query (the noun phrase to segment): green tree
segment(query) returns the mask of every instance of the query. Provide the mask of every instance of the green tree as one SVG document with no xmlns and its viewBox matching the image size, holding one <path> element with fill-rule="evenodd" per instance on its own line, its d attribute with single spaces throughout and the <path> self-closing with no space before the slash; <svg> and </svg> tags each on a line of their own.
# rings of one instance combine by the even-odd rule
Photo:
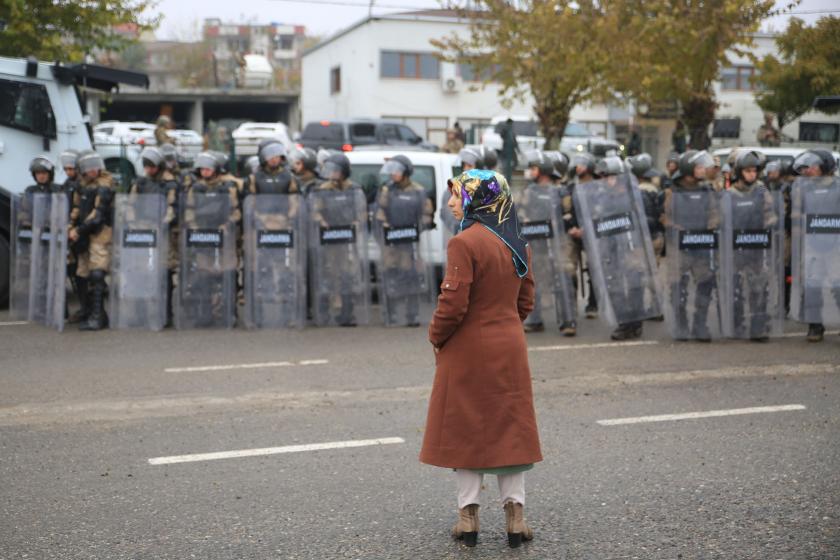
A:
<svg viewBox="0 0 840 560">
<path fill-rule="evenodd" d="M 758 74 L 756 81 L 761 88 L 756 94 L 756 101 L 762 109 L 776 114 L 781 127 L 799 117 L 811 109 L 815 97 L 822 95 L 837 95 L 840 91 L 840 17 L 825 17 L 818 20 L 813 27 L 806 26 L 802 20 L 792 18 L 785 32 L 775 38 L 779 51 L 779 58 L 773 55 L 767 55 L 756 64 Z"/>
<path fill-rule="evenodd" d="M 555 145 L 562 137 L 572 109 L 577 105 L 607 99 L 610 91 L 603 77 L 610 44 L 599 38 L 606 37 L 606 19 L 598 2 L 590 0 L 576 2 L 563 0 L 475 0 L 468 2 L 454 2 L 450 3 L 470 24 L 466 35 L 455 34 L 431 42 L 439 51 L 439 57 L 449 62 L 469 64 L 476 75 L 484 78 L 484 85 L 498 85 L 505 101 L 533 99 L 533 109 L 549 147 Z"/>
<path fill-rule="evenodd" d="M 155 28 L 160 17 L 147 18 L 142 15 L 144 11 L 155 5 L 155 0 L 3 0 L 0 4 L 0 19 L 7 21 L 7 29 L 0 33 L 0 56 L 23 57 L 32 55 L 41 60 L 83 61 L 85 55 L 95 50 L 107 50 L 118 51 L 133 41 L 132 37 L 118 31 L 117 26 L 130 26 L 135 28 L 137 33 Z"/>
<path fill-rule="evenodd" d="M 619 0 L 606 3 L 617 32 L 614 39 L 617 46 L 609 76 L 614 88 L 629 94 L 641 103 L 675 100 L 679 102 L 681 118 L 689 130 L 691 148 L 704 149 L 710 144 L 708 132 L 717 106 L 713 87 L 722 66 L 729 64 L 727 53 L 748 54 L 748 49 L 753 45 L 752 34 L 757 31 L 762 20 L 773 13 L 774 0 Z"/>
</svg>

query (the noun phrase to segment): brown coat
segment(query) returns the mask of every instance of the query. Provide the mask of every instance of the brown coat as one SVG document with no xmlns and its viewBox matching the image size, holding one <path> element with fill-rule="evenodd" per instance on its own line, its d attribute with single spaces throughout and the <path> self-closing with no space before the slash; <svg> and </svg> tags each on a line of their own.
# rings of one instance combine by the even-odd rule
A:
<svg viewBox="0 0 840 560">
<path fill-rule="evenodd" d="M 534 306 L 534 281 L 530 272 L 523 280 L 516 277 L 510 251 L 502 241 L 486 228 L 476 224 L 450 240 L 447 249 L 447 267 L 436 309 L 429 330 L 430 340 L 439 350 L 436 356 L 436 372 L 431 396 L 423 445 L 420 456 L 421 462 L 442 467 L 482 469 L 534 463 L 542 459 L 534 409 L 526 343 L 522 323 Z"/>
</svg>

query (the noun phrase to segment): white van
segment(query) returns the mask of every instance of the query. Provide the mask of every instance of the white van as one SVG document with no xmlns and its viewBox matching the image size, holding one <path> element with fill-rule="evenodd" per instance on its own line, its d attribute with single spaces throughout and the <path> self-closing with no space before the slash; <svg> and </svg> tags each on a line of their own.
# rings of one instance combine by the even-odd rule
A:
<svg viewBox="0 0 840 560">
<path fill-rule="evenodd" d="M 351 163 L 351 179 L 362 186 L 370 203 L 374 203 L 376 193 L 381 185 L 379 172 L 386 160 L 400 154 L 407 156 L 414 165 L 412 180 L 423 186 L 434 208 L 433 228 L 421 233 L 421 243 L 424 253 L 430 264 L 434 266 L 438 275 L 442 275 L 442 268 L 445 261 L 445 250 L 441 212 L 449 211 L 440 204 L 443 192 L 447 190 L 447 180 L 460 173 L 460 165 L 457 155 L 436 152 L 385 150 L 361 150 L 345 153 Z M 379 250 L 373 243 L 370 254 L 372 261 L 378 261 Z"/>
<path fill-rule="evenodd" d="M 8 295 L 10 257 L 9 253 L 10 211 L 11 196 L 22 192 L 33 181 L 28 169 L 30 161 L 39 154 L 45 154 L 56 163 L 60 152 L 69 149 L 86 150 L 91 148 L 91 137 L 76 88 L 83 83 L 89 88 L 111 91 L 121 82 L 148 88 L 148 77 L 144 74 L 113 69 L 91 64 L 64 65 L 39 62 L 33 58 L 25 59 L 0 57 L 0 306 L 5 305 Z M 57 169 L 56 182 L 64 182 L 63 171 Z"/>
</svg>

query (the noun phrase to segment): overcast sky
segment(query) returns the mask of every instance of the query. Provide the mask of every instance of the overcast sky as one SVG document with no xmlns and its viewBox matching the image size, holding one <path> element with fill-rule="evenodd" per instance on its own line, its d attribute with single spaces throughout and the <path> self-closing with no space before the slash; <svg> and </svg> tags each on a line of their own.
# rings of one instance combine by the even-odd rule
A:
<svg viewBox="0 0 840 560">
<path fill-rule="evenodd" d="M 157 32 L 158 38 L 169 39 L 193 40 L 199 37 L 202 22 L 204 18 L 216 17 L 228 22 L 278 23 L 304 25 L 310 35 L 329 35 L 366 17 L 369 12 L 369 0 L 204 0 L 200 3 L 177 0 L 160 0 L 153 13 L 161 13 L 165 16 Z M 373 14 L 379 14 L 428 8 L 437 8 L 442 4 L 437 0 L 375 0 Z M 836 16 L 840 16 L 840 3 L 836 0 L 803 0 L 794 12 L 834 10 Z M 767 22 L 777 30 L 783 29 L 790 16 L 779 16 Z M 802 14 L 797 16 L 811 23 L 819 18 L 821 14 Z M 777 2 L 777 6 L 788 5 L 788 1 Z"/>
</svg>

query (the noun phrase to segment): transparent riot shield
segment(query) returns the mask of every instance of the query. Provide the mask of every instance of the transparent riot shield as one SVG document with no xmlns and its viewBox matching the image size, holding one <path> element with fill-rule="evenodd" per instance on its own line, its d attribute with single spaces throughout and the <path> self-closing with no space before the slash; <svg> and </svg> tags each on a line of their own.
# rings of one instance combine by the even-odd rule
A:
<svg viewBox="0 0 840 560">
<path fill-rule="evenodd" d="M 527 319 L 525 324 L 542 325 L 544 313 L 555 313 L 558 326 L 575 320 L 576 316 L 574 289 L 573 284 L 574 270 L 569 267 L 567 255 L 569 241 L 563 227 L 559 190 L 552 186 L 541 186 L 533 184 L 528 186 L 517 195 L 515 201 L 521 236 L 528 241 L 531 252 L 531 268 L 535 282 L 535 304 L 534 309 Z"/>
<path fill-rule="evenodd" d="M 840 326 L 840 177 L 800 177 L 794 182 L 791 195 L 792 215 L 792 250 L 791 254 L 792 282 L 790 305 L 791 318 L 804 323 L 817 323 L 832 327 Z"/>
<path fill-rule="evenodd" d="M 381 195 L 375 216 L 375 234 L 380 248 L 379 279 L 379 293 L 384 325 L 389 326 L 419 325 L 420 300 L 428 295 L 430 283 L 428 267 L 421 251 L 420 239 L 423 228 L 423 215 L 426 195 L 424 190 L 403 190 L 391 185 L 386 195 Z"/>
<path fill-rule="evenodd" d="M 63 332 L 66 312 L 68 240 L 69 201 L 66 194 L 62 193 L 51 194 L 50 213 L 49 256 L 48 260 L 49 264 L 47 275 L 47 291 L 45 324 Z"/>
<path fill-rule="evenodd" d="M 574 200 L 579 222 L 584 232 L 584 245 L 601 315 L 607 323 L 613 326 L 637 322 L 660 316 L 661 310 L 657 285 L 655 260 L 640 194 L 627 175 L 620 175 L 580 184 L 575 188 Z"/>
<path fill-rule="evenodd" d="M 227 189 L 222 189 L 216 192 L 198 191 L 194 188 L 181 196 L 180 213 L 180 270 L 175 310 L 175 321 L 177 329 L 198 328 L 233 328 L 235 321 L 236 259 L 236 227 L 233 202 Z"/>
<path fill-rule="evenodd" d="M 50 315 L 48 297 L 50 290 L 50 274 L 52 270 L 50 259 L 50 245 L 52 241 L 51 207 L 52 203 L 51 194 L 24 194 L 24 203 L 31 208 L 31 226 L 32 240 L 30 258 L 28 305 L 27 320 L 43 324 L 47 324 Z"/>
<path fill-rule="evenodd" d="M 718 193 L 710 189 L 682 190 L 675 188 L 671 194 L 670 202 L 664 210 L 666 214 L 667 290 L 666 320 L 672 337 L 678 340 L 696 339 L 703 340 L 720 337 L 723 329 L 722 304 L 718 288 L 720 236 L 720 203 Z"/>
<path fill-rule="evenodd" d="M 247 196 L 243 205 L 245 325 L 249 328 L 267 328 L 304 327 L 306 318 L 306 244 L 303 235 L 304 206 L 301 195 L 266 195 Z"/>
<path fill-rule="evenodd" d="M 9 307 L 11 319 L 24 321 L 29 319 L 30 276 L 32 265 L 33 236 L 32 223 L 32 198 L 18 195 L 11 198 L 10 234 L 10 254 L 11 258 L 10 275 Z"/>
<path fill-rule="evenodd" d="M 110 301 L 110 325 L 114 328 L 136 328 L 160 330 L 165 326 L 167 319 L 167 257 L 169 249 L 169 227 L 166 222 L 167 202 L 164 194 L 120 194 L 115 197 L 115 207 L 111 268 Z"/>
<path fill-rule="evenodd" d="M 337 325 L 352 326 L 369 323 L 369 297 L 370 293 L 367 235 L 367 204 L 363 191 L 357 187 L 342 191 L 325 189 L 312 191 L 307 198 L 306 228 L 311 249 L 312 292 L 313 318 L 316 325 L 321 326 Z"/>
<path fill-rule="evenodd" d="M 761 339 L 772 336 L 780 336 L 783 332 L 784 308 L 784 247 L 783 242 L 784 210 L 781 192 L 770 192 L 762 186 L 745 193 L 733 188 L 722 194 L 721 204 L 722 216 L 721 237 L 720 296 L 722 313 L 723 335 L 732 338 Z"/>
<path fill-rule="evenodd" d="M 460 225 L 449 209 L 448 204 L 451 194 L 448 189 L 444 189 L 440 202 L 439 209 L 441 220 L 443 247 L 443 254 L 446 259 L 446 251 L 449 241 L 458 231 Z"/>
</svg>

